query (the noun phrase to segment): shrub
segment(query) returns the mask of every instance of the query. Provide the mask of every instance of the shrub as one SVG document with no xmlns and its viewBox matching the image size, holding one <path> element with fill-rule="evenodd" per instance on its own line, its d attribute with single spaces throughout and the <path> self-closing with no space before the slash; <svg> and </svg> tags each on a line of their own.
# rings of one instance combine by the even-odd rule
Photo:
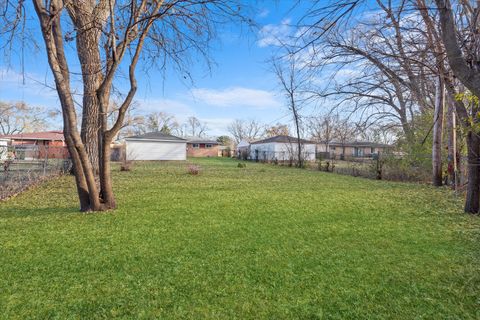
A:
<svg viewBox="0 0 480 320">
<path fill-rule="evenodd" d="M 246 164 L 244 163 L 238 163 L 237 167 L 240 168 L 246 168 Z"/>
<path fill-rule="evenodd" d="M 200 167 L 196 165 L 189 165 L 187 169 L 188 174 L 193 175 L 198 175 L 200 172 Z"/>
<path fill-rule="evenodd" d="M 133 166 L 133 161 L 129 161 L 125 160 L 121 163 L 120 167 L 120 171 L 131 171 Z"/>
</svg>

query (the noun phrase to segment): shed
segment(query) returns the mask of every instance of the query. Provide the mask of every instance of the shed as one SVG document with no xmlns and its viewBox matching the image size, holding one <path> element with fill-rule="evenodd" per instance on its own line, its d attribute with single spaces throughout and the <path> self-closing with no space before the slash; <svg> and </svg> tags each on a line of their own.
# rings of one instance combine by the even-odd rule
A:
<svg viewBox="0 0 480 320">
<path fill-rule="evenodd" d="M 151 132 L 140 135 L 138 135 L 125 138 L 126 146 L 126 160 L 186 160 L 186 156 L 187 150 L 186 146 L 187 140 L 179 137 L 159 132 Z"/>
</svg>

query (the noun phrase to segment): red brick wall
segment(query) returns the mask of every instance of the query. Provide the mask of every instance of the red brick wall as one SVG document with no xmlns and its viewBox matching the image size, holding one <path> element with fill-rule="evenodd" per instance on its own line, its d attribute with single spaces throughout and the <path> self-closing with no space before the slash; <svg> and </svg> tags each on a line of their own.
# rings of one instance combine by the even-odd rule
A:
<svg viewBox="0 0 480 320">
<path fill-rule="evenodd" d="M 34 155 L 28 155 L 36 158 L 45 159 L 48 152 L 48 159 L 65 159 L 69 158 L 69 153 L 67 148 L 62 141 L 56 141 L 34 140 L 12 140 L 12 146 L 19 145 L 34 145 L 38 146 L 38 153 L 36 150 Z"/>
<path fill-rule="evenodd" d="M 219 150 L 219 146 L 218 145 L 214 145 L 210 148 L 204 148 L 206 147 L 200 148 L 194 148 L 193 149 L 192 144 L 187 143 L 187 157 L 218 157 Z"/>
<path fill-rule="evenodd" d="M 66 146 L 57 146 L 51 145 L 53 146 L 40 146 L 39 150 L 40 156 L 40 158 L 44 159 L 47 155 L 48 152 L 48 159 L 65 159 L 69 158 L 69 154 L 68 150 Z"/>
</svg>

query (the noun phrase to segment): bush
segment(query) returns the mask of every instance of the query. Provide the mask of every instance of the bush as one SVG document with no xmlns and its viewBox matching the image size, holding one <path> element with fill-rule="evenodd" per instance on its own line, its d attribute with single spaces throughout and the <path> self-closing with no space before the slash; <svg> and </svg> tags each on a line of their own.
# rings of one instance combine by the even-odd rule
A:
<svg viewBox="0 0 480 320">
<path fill-rule="evenodd" d="M 196 165 L 189 165 L 187 169 L 188 174 L 193 175 L 198 175 L 200 172 L 200 167 Z"/>
<path fill-rule="evenodd" d="M 246 168 L 246 164 L 244 163 L 238 163 L 237 167 L 240 168 Z"/>
<path fill-rule="evenodd" d="M 133 161 L 129 161 L 125 160 L 121 163 L 120 167 L 120 171 L 131 171 L 133 166 Z"/>
</svg>

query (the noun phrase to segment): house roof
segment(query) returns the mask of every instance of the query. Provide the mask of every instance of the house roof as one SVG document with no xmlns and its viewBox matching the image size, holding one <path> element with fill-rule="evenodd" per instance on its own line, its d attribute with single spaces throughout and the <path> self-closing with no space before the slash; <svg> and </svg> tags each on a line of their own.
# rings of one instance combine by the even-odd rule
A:
<svg viewBox="0 0 480 320">
<path fill-rule="evenodd" d="M 283 135 L 279 135 L 277 136 L 276 136 L 253 142 L 250 144 L 254 144 L 273 143 L 295 143 L 297 142 L 297 138 L 289 136 Z M 300 139 L 300 142 L 304 144 L 315 144 L 315 142 L 303 139 Z"/>
<path fill-rule="evenodd" d="M 22 133 L 19 134 L 5 135 L 0 136 L 0 138 L 4 139 L 21 140 L 38 140 L 59 141 L 64 141 L 64 138 L 63 131 L 46 131 L 44 132 Z"/>
<path fill-rule="evenodd" d="M 348 141 L 343 143 L 339 141 L 331 141 L 328 145 L 335 146 L 358 147 L 375 147 L 382 148 L 393 147 L 392 145 L 379 143 L 366 141 Z M 325 144 L 325 141 L 320 143 Z"/>
<path fill-rule="evenodd" d="M 237 149 L 238 148 L 248 147 L 251 143 L 249 141 L 245 140 L 241 140 L 237 145 Z"/>
<path fill-rule="evenodd" d="M 141 135 L 129 136 L 131 137 L 126 137 L 125 140 L 141 140 L 172 141 L 186 141 L 186 139 L 171 135 L 160 132 L 150 132 Z"/>
<path fill-rule="evenodd" d="M 207 139 L 199 137 L 187 137 L 187 143 L 212 144 L 213 144 L 217 145 L 222 144 L 217 141 L 209 139 Z"/>
</svg>

